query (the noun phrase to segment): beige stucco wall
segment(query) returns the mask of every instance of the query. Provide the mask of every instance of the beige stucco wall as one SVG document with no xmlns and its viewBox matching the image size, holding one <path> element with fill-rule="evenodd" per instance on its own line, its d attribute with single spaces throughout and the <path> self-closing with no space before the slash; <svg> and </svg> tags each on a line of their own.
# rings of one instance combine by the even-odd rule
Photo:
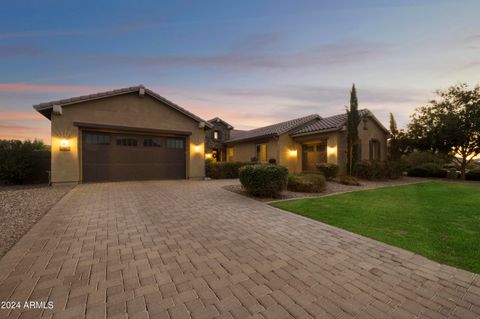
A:
<svg viewBox="0 0 480 319">
<path fill-rule="evenodd" d="M 361 156 L 362 160 L 369 160 L 369 141 L 376 138 L 380 143 L 380 160 L 387 160 L 387 136 L 386 132 L 382 129 L 380 127 L 374 120 L 370 118 L 366 118 L 366 120 L 361 122 L 358 128 L 360 142 L 361 144 Z"/>
<path fill-rule="evenodd" d="M 81 182 L 81 145 L 79 128 L 73 125 L 74 122 L 84 122 L 120 126 L 193 132 L 186 140 L 187 144 L 187 178 L 203 178 L 205 173 L 204 160 L 204 129 L 198 128 L 198 122 L 147 95 L 140 97 L 137 92 L 65 106 L 62 115 L 52 115 L 51 122 L 52 146 L 52 183 L 71 182 Z M 59 144 L 62 139 L 69 140 L 71 151 L 59 151 Z M 198 153 L 194 149 L 195 144 L 201 146 Z"/>
<path fill-rule="evenodd" d="M 256 145 L 261 144 L 267 143 L 267 161 L 272 158 L 277 159 L 278 149 L 278 143 L 277 139 L 271 138 L 269 139 L 264 139 L 256 141 L 251 141 L 238 143 L 229 145 L 229 147 L 233 147 L 233 161 L 242 161 L 246 162 L 250 161 L 252 157 L 256 157 Z"/>
</svg>

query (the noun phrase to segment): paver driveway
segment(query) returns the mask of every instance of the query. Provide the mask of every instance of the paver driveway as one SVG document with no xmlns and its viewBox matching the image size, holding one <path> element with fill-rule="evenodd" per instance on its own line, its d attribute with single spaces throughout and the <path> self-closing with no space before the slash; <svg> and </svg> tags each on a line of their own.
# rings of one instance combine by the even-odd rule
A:
<svg viewBox="0 0 480 319">
<path fill-rule="evenodd" d="M 220 187 L 232 181 L 213 181 L 203 182 L 180 181 L 176 182 L 139 182 L 81 185 L 74 189 L 45 216 L 0 262 L 0 300 L 21 301 L 54 301 L 54 308 L 42 310 L 1 310 L 1 316 L 28 318 L 127 318 L 264 318 L 338 318 L 439 317 L 478 318 L 480 313 L 480 280 L 477 275 L 438 264 L 417 255 L 292 214 L 278 210 L 261 203 L 224 190 Z"/>
</svg>

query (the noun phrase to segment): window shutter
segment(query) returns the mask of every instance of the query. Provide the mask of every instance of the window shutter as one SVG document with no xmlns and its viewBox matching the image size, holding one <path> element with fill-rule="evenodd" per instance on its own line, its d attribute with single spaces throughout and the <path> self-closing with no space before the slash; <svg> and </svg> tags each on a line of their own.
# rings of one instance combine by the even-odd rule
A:
<svg viewBox="0 0 480 319">
<path fill-rule="evenodd" d="M 369 142 L 369 160 L 372 161 L 373 159 L 373 142 L 371 139 Z"/>
</svg>

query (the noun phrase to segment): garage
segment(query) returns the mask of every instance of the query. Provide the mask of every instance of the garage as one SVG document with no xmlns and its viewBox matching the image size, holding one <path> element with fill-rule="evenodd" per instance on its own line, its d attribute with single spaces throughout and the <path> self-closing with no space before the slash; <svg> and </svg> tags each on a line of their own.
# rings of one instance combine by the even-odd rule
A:
<svg viewBox="0 0 480 319">
<path fill-rule="evenodd" d="M 184 136 L 173 136 L 151 135 L 134 134 L 127 132 L 117 132 L 113 133 L 89 130 L 84 130 L 82 134 L 82 182 L 99 182 L 141 180 L 186 179 L 186 141 Z"/>
</svg>

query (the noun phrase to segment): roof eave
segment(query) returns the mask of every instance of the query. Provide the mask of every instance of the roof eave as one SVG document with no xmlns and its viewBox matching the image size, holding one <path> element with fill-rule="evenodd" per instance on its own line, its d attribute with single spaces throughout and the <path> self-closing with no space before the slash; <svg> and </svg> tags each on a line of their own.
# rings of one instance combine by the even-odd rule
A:
<svg viewBox="0 0 480 319">
<path fill-rule="evenodd" d="M 257 140 L 274 137 L 279 135 L 277 133 L 273 133 L 271 134 L 270 134 L 258 136 L 246 138 L 241 138 L 233 140 L 228 140 L 224 142 L 227 144 L 234 144 L 244 142 L 248 142 L 252 141 Z"/>
<path fill-rule="evenodd" d="M 342 127 L 338 128 L 334 128 L 321 130 L 317 130 L 309 132 L 294 134 L 290 134 L 291 137 L 297 137 L 311 135 L 325 133 L 329 133 L 337 131 L 341 131 Z"/>
</svg>

